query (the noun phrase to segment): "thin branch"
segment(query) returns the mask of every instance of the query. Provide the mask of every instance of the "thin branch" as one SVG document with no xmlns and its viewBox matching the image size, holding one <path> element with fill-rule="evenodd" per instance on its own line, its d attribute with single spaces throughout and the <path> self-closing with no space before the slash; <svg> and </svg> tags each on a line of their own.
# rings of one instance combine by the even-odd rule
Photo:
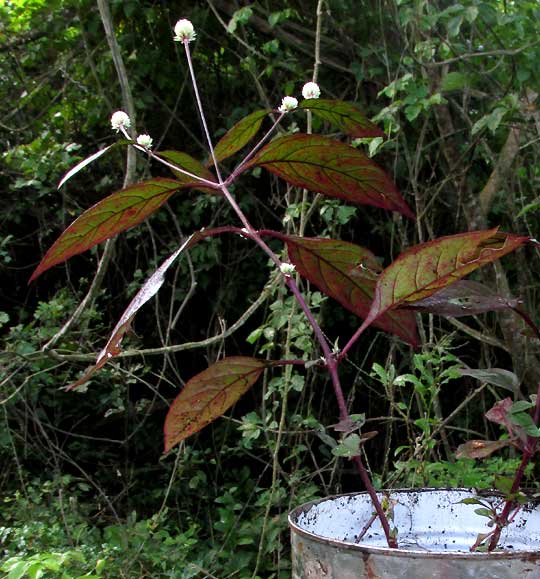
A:
<svg viewBox="0 0 540 579">
<path fill-rule="evenodd" d="M 429 68 L 448 65 L 457 62 L 473 58 L 495 56 L 515 56 L 528 49 L 539 44 L 540 44 L 540 40 L 536 40 L 521 47 L 516 49 L 500 49 L 482 52 L 467 53 L 441 61 L 426 63 L 420 63 L 424 66 Z"/>
</svg>

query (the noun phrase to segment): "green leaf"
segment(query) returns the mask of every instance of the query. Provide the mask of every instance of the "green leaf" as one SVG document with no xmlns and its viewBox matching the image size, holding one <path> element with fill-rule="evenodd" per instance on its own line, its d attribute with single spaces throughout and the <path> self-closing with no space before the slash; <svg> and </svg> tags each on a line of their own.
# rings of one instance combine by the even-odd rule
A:
<svg viewBox="0 0 540 579">
<path fill-rule="evenodd" d="M 308 238 L 293 236 L 281 236 L 286 243 L 289 257 L 299 273 L 320 289 L 324 293 L 333 298 L 346 308 L 363 319 L 367 317 L 373 300 L 376 283 L 381 267 L 375 256 L 367 249 L 348 242 L 321 238 Z M 381 329 L 394 334 L 413 346 L 419 346 L 415 316 L 412 312 L 396 311 L 380 317 L 374 324 Z"/>
<path fill-rule="evenodd" d="M 65 261 L 71 257 L 80 253 L 125 230 L 137 225 L 156 211 L 178 190 L 194 186 L 194 183 L 182 183 L 176 180 L 160 178 L 156 178 L 140 183 L 119 191 L 105 198 L 86 211 L 65 230 L 48 251 L 30 278 L 29 283 L 49 268 Z"/>
<path fill-rule="evenodd" d="M 471 134 L 474 135 L 481 131 L 483 129 L 487 127 L 493 135 L 497 129 L 502 121 L 504 117 L 509 110 L 507 107 L 498 107 L 490 113 L 484 116 L 476 122 L 473 126 L 471 130 Z"/>
<path fill-rule="evenodd" d="M 21 561 L 17 563 L 12 567 L 11 567 L 6 579 L 19 579 L 25 575 L 27 570 L 31 563 L 25 561 Z"/>
<path fill-rule="evenodd" d="M 366 327 L 387 311 L 425 299 L 441 289 L 454 283 L 482 266 L 493 262 L 528 242 L 530 238 L 500 232 L 496 228 L 491 230 L 472 232 L 443 237 L 409 248 L 382 272 L 377 282 L 374 301 L 368 316 L 362 327 Z"/>
<path fill-rule="evenodd" d="M 243 170 L 258 166 L 265 168 L 294 186 L 304 187 L 312 191 L 359 204 L 366 204 L 398 212 L 414 220 L 414 215 L 401 196 L 391 179 L 372 161 L 363 153 L 348 145 L 323 136 L 298 134 L 283 136 L 275 139 L 258 152 L 253 159 L 244 166 Z"/>
<path fill-rule="evenodd" d="M 449 37 L 454 37 L 458 35 L 460 31 L 463 20 L 463 15 L 459 15 L 452 18 L 448 21 L 447 28 Z"/>
<path fill-rule="evenodd" d="M 481 505 L 483 504 L 479 499 L 470 497 L 471 498 L 466 498 L 459 501 L 459 503 L 467 505 Z"/>
<path fill-rule="evenodd" d="M 513 413 L 512 412 L 508 414 L 509 420 L 514 424 L 522 428 L 525 433 L 529 436 L 536 438 L 540 438 L 540 430 L 535 424 L 531 415 L 525 412 Z"/>
<path fill-rule="evenodd" d="M 486 508 L 479 508 L 474 510 L 475 514 L 479 515 L 484 517 L 491 518 L 493 517 L 493 513 L 490 509 Z"/>
<path fill-rule="evenodd" d="M 464 88 L 469 85 L 469 78 L 466 74 L 458 72 L 451 72 L 444 76 L 441 82 L 441 92 L 449 92 L 458 90 L 462 90 Z"/>
<path fill-rule="evenodd" d="M 528 204 L 523 207 L 518 213 L 516 217 L 516 218 L 520 218 L 531 211 L 536 212 L 540 209 L 540 201 L 536 201 Z"/>
<path fill-rule="evenodd" d="M 506 495 L 510 493 L 514 482 L 513 478 L 496 474 L 494 476 L 494 488 L 502 492 Z"/>
<path fill-rule="evenodd" d="M 513 403 L 509 411 L 511 414 L 527 411 L 531 409 L 534 406 L 532 402 L 521 400 L 522 401 L 517 401 Z"/>
<path fill-rule="evenodd" d="M 197 432 L 227 411 L 257 380 L 268 363 L 264 361 L 248 357 L 237 356 L 223 359 L 206 369 L 189 380 L 172 404 L 166 418 L 164 428 L 164 451 L 168 452 L 181 441 Z"/>
<path fill-rule="evenodd" d="M 197 176 L 210 181 L 215 182 L 215 178 L 208 168 L 196 159 L 186 153 L 172 150 L 167 150 L 159 153 L 158 156 L 163 158 L 176 166 Z M 192 178 L 179 171 L 171 169 L 177 180 L 185 184 L 188 184 L 194 188 L 201 191 L 213 194 L 221 194 L 219 190 L 203 186 L 195 186 L 196 181 Z"/>
<path fill-rule="evenodd" d="M 217 161 L 221 161 L 233 155 L 244 147 L 254 137 L 261 127 L 262 121 L 269 111 L 263 110 L 258 110 L 243 118 L 230 129 L 221 139 L 216 145 L 214 149 L 214 153 Z"/>
<path fill-rule="evenodd" d="M 302 101 L 299 107 L 305 109 L 310 110 L 318 117 L 327 121 L 342 131 L 350 136 L 359 138 L 364 137 L 380 137 L 384 138 L 385 134 L 379 127 L 366 118 L 354 104 L 340 100 L 320 99 L 307 99 Z"/>
<path fill-rule="evenodd" d="M 346 457 L 350 458 L 361 454 L 361 439 L 359 435 L 354 433 L 347 436 L 334 448 L 332 448 L 332 455 L 340 457 Z"/>
<path fill-rule="evenodd" d="M 479 369 L 460 369 L 457 371 L 464 376 L 470 376 L 488 384 L 509 390 L 516 394 L 519 392 L 520 380 L 513 372 L 503 369 L 497 368 L 490 368 L 485 370 Z"/>
</svg>

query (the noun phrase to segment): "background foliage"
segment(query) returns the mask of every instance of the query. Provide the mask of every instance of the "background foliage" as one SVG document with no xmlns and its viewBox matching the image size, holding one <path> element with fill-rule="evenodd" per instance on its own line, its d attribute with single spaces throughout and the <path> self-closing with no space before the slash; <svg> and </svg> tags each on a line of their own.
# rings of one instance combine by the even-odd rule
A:
<svg viewBox="0 0 540 579">
<path fill-rule="evenodd" d="M 191 349 L 126 357 L 102 370 L 82 393 L 62 391 L 94 359 L 126 304 L 157 264 L 177 246 L 181 236 L 203 226 L 229 224 L 233 218 L 219 198 L 183 191 L 143 224 L 118 237 L 104 279 L 75 325 L 44 352 L 90 288 L 103 247 L 83 253 L 26 285 L 31 272 L 58 234 L 82 211 L 122 185 L 126 158 L 118 149 L 56 191 L 58 180 L 74 163 L 114 140 L 107 120 L 121 105 L 119 83 L 96 3 L 88 0 L 13 0 L 0 3 L 0 183 L 4 201 L 0 239 L 0 329 L 4 344 L 1 356 L 0 437 L 2 512 L 0 521 L 1 577 L 219 577 L 289 577 L 286 515 L 291 506 L 323 494 L 359 489 L 350 466 L 335 456 L 337 410 L 328 402 L 329 386 L 321 371 L 268 373 L 227 416 L 205 429 L 170 456 L 161 457 L 161 427 L 169 402 L 192 375 L 226 354 L 317 358 L 307 325 L 284 290 L 270 280 L 266 259 L 237 235 L 209 240 L 196 246 L 168 277 L 166 287 L 140 314 L 126 345 L 142 351 L 201 341 Z M 460 3 L 418 0 L 320 1 L 321 57 L 317 76 L 325 97 L 354 101 L 384 129 L 389 138 L 360 143 L 388 170 L 419 217 L 417 224 L 372 208 L 357 208 L 329 199 L 309 206 L 308 235 L 331 235 L 369 247 L 387 261 L 408 245 L 446 234 L 499 225 L 505 230 L 537 237 L 540 121 L 537 105 L 540 7 L 533 1 L 464 0 Z M 508 453 L 481 463 L 453 457 L 456 447 L 468 437 L 499 437 L 482 415 L 505 392 L 457 374 L 455 367 L 504 367 L 518 374 L 523 392 L 534 392 L 539 378 L 538 348 L 512 316 L 492 315 L 451 321 L 423 316 L 422 349 L 415 353 L 398 340 L 371 330 L 350 355 L 344 371 L 351 411 L 368 415 L 368 428 L 380 433 L 366 445 L 367 459 L 379 485 L 492 485 L 492 475 L 513 469 L 516 460 Z M 177 148 L 200 158 L 204 149 L 185 62 L 170 36 L 177 18 L 190 17 L 199 33 L 193 55 L 211 129 L 216 139 L 249 111 L 277 105 L 284 94 L 296 94 L 313 75 L 318 3 L 288 0 L 239 3 L 226 0 L 157 3 L 142 0 L 110 1 L 110 8 L 135 103 L 137 132 L 151 134 L 160 149 Z M 303 195 L 254 170 L 234 192 L 255 225 L 297 232 Z M 507 296 L 520 296 L 529 312 L 537 312 L 539 253 L 532 248 L 506 258 L 503 266 L 482 273 L 483 280 Z M 359 321 L 314 290 L 308 296 L 331 341 L 351 335 Z M 137 179 L 165 173 L 139 159 Z M 227 338 L 221 337 L 238 319 L 246 321 Z M 291 132 L 302 129 L 292 121 L 284 127 Z"/>
</svg>

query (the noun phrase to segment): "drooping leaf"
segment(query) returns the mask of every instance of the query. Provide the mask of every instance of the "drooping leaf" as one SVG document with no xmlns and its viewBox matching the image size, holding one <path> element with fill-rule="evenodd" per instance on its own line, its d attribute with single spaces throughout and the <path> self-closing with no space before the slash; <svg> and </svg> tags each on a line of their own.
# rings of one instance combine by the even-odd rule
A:
<svg viewBox="0 0 540 579">
<path fill-rule="evenodd" d="M 511 444 L 510 440 L 489 441 L 483 440 L 471 440 L 459 446 L 456 452 L 456 458 L 476 458 L 474 459 L 484 458 L 490 455 L 494 452 Z"/>
<path fill-rule="evenodd" d="M 87 166 L 102 156 L 110 150 L 116 147 L 130 144 L 130 141 L 122 140 L 103 148 L 80 162 L 66 173 L 59 183 L 57 187 L 59 189 L 70 179 L 80 171 Z"/>
<path fill-rule="evenodd" d="M 509 390 L 515 394 L 519 393 L 520 380 L 515 373 L 501 368 L 477 369 L 471 369 L 461 368 L 457 371 L 464 376 L 469 376 L 497 387 L 503 388 Z"/>
<path fill-rule="evenodd" d="M 178 256 L 206 237 L 217 235 L 224 232 L 240 232 L 240 229 L 231 227 L 223 227 L 212 229 L 204 229 L 191 235 L 180 247 L 163 262 L 141 287 L 120 318 L 107 343 L 97 357 L 95 365 L 89 367 L 83 375 L 74 383 L 67 387 L 67 390 L 72 390 L 86 383 L 96 371 L 100 370 L 107 362 L 121 353 L 120 344 L 125 334 L 130 330 L 133 319 L 142 306 L 156 294 L 164 283 L 166 273 Z"/>
<path fill-rule="evenodd" d="M 495 423 L 506 427 L 507 429 L 510 425 L 510 421 L 508 416 L 511 410 L 513 403 L 511 398 L 508 397 L 495 403 L 493 407 L 485 413 L 485 417 L 489 420 Z"/>
<path fill-rule="evenodd" d="M 256 382 L 266 365 L 265 361 L 243 356 L 236 356 L 221 360 L 195 376 L 188 381 L 181 392 L 173 402 L 167 415 L 164 426 L 164 449 L 167 453 L 177 444 L 201 429 L 223 414 Z"/>
<path fill-rule="evenodd" d="M 436 292 L 430 296 L 415 302 L 404 307 L 420 312 L 433 313 L 448 317 L 460 317 L 470 315 L 477 315 L 484 312 L 516 308 L 519 304 L 519 300 L 507 298 L 497 294 L 483 284 L 468 280 L 460 280 Z"/>
<path fill-rule="evenodd" d="M 99 202 L 87 210 L 80 216 L 64 231 L 48 251 L 30 278 L 29 283 L 35 279 L 47 269 L 68 259 L 119 233 L 136 225 L 148 217 L 163 205 L 173 193 L 181 189 L 192 187 L 194 183 L 186 183 L 170 179 L 156 178 L 132 186 L 112 194 Z"/>
<path fill-rule="evenodd" d="M 300 108 L 311 110 L 317 116 L 327 121 L 347 134 L 353 137 L 359 138 L 368 137 L 384 137 L 385 133 L 376 125 L 369 120 L 363 114 L 354 104 L 340 100 L 322 99 L 308 99 L 301 102 Z"/>
<path fill-rule="evenodd" d="M 233 155 L 244 147 L 256 134 L 260 129 L 263 119 L 269 112 L 265 110 L 258 110 L 243 118 L 230 129 L 220 140 L 214 147 L 214 151 L 217 161 L 221 161 Z"/>
<path fill-rule="evenodd" d="M 293 236 L 282 236 L 287 246 L 289 257 L 299 273 L 320 289 L 324 293 L 333 298 L 346 308 L 363 319 L 367 317 L 374 295 L 377 279 L 381 269 L 380 263 L 370 251 L 357 245 L 342 241 L 320 238 L 308 238 Z M 415 347 L 419 344 L 414 313 L 402 310 L 395 310 L 379 317 L 374 324 L 381 329 L 394 334 Z"/>
<path fill-rule="evenodd" d="M 163 158 L 176 166 L 197 176 L 210 181 L 215 181 L 215 177 L 209 169 L 196 159 L 188 154 L 183 152 L 171 150 L 159 152 L 158 156 Z M 183 183 L 189 184 L 194 188 L 201 191 L 213 194 L 222 194 L 218 189 L 214 189 L 203 185 L 195 186 L 196 181 L 182 172 L 171 169 L 177 180 Z"/>
<path fill-rule="evenodd" d="M 293 185 L 358 204 L 366 204 L 401 213 L 411 219 L 415 218 L 413 213 L 399 193 L 395 185 L 385 172 L 362 152 L 348 145 L 324 136 L 298 134 L 278 137 L 260 150 L 242 169 L 246 170 L 255 166 L 261 166 Z"/>
<path fill-rule="evenodd" d="M 387 311 L 412 304 L 428 297 L 445 287 L 450 285 L 482 266 L 493 262 L 528 242 L 530 238 L 500 232 L 496 229 L 472 232 L 444 237 L 409 248 L 382 272 L 378 280 L 373 303 L 370 312 L 361 329 L 366 327 Z"/>
</svg>

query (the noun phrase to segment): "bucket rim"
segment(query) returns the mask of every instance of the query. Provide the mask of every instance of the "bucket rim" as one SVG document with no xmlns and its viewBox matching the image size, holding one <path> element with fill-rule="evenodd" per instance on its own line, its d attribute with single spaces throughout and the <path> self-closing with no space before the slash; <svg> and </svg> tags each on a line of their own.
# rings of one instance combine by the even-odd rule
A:
<svg viewBox="0 0 540 579">
<path fill-rule="evenodd" d="M 343 550 L 357 551 L 369 554 L 388 555 L 407 558 L 477 559 L 481 558 L 498 559 L 527 559 L 533 561 L 540 560 L 540 550 L 524 550 L 526 549 L 497 551 L 489 553 L 485 552 L 440 551 L 412 549 L 404 549 L 366 545 L 324 537 L 301 528 L 296 522 L 299 515 L 308 511 L 315 505 L 341 498 L 368 494 L 367 491 L 356 492 L 331 495 L 299 505 L 288 513 L 288 522 L 292 535 L 294 533 L 322 544 L 331 545 Z M 458 492 L 467 493 L 474 496 L 478 496 L 477 490 L 473 488 L 431 487 L 411 488 L 385 489 L 376 493 L 379 495 L 387 491 L 391 496 L 399 494 L 446 492 Z M 482 489 L 482 497 L 500 497 L 500 492 L 493 489 Z M 533 504 L 535 508 L 540 507 L 540 501 L 531 501 L 525 506 Z"/>
</svg>

